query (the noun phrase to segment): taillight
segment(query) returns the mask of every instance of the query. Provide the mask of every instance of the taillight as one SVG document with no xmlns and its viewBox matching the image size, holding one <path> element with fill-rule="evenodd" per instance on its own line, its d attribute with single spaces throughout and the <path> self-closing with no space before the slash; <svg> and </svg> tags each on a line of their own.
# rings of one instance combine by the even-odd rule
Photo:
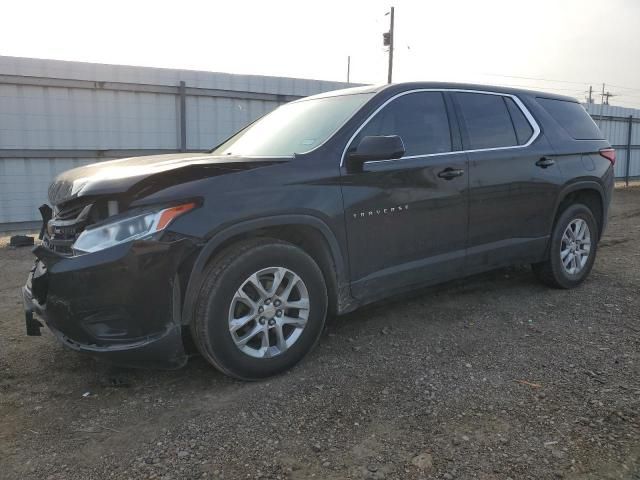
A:
<svg viewBox="0 0 640 480">
<path fill-rule="evenodd" d="M 614 148 L 606 148 L 599 150 L 599 154 L 603 157 L 610 161 L 612 165 L 614 165 L 616 160 L 616 152 Z"/>
</svg>

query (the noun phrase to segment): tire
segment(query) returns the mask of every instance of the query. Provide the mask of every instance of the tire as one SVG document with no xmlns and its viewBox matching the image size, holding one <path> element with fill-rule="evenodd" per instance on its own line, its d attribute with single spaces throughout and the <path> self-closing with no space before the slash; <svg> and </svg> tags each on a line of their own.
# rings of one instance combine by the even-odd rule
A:
<svg viewBox="0 0 640 480">
<path fill-rule="evenodd" d="M 283 241 L 267 238 L 256 238 L 238 243 L 220 253 L 209 265 L 197 300 L 191 331 L 199 352 L 214 366 L 227 375 L 244 380 L 256 380 L 278 374 L 294 366 L 316 345 L 323 329 L 327 312 L 327 289 L 321 270 L 311 257 L 298 247 Z M 264 292 L 273 288 L 278 294 L 261 296 L 256 279 Z M 244 325 L 232 332 L 232 325 Z M 280 278 L 280 287 L 276 287 L 276 278 Z M 292 304 L 303 308 L 288 308 Z M 261 306 L 262 314 L 257 313 Z"/>
<path fill-rule="evenodd" d="M 540 281 L 553 288 L 566 289 L 574 288 L 581 284 L 589 274 L 593 266 L 596 257 L 599 234 L 598 225 L 592 212 L 586 205 L 577 203 L 570 205 L 560 213 L 554 226 L 551 236 L 546 261 L 532 265 L 532 269 Z M 567 230 L 571 224 L 571 232 L 576 228 L 581 229 L 583 221 L 587 227 L 586 233 L 589 237 L 589 250 L 582 266 L 578 270 L 577 266 L 582 262 L 577 258 L 584 258 L 584 251 L 587 243 L 583 240 L 576 240 Z M 570 243 L 565 239 L 570 239 L 574 246 L 575 250 L 571 250 Z M 572 251 L 576 252 L 574 264 L 573 256 Z M 564 267 L 567 260 L 570 267 Z M 566 231 L 568 236 L 563 240 Z"/>
</svg>

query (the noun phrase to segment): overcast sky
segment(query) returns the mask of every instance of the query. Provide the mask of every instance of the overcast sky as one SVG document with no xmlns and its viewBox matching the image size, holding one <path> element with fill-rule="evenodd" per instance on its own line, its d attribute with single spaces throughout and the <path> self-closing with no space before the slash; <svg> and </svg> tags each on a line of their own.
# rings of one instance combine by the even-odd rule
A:
<svg viewBox="0 0 640 480">
<path fill-rule="evenodd" d="M 388 29 L 387 11 L 392 3 L 396 8 L 396 40 L 394 81 L 425 80 L 448 80 L 532 87 L 582 98 L 591 83 L 599 93 L 604 81 L 614 95 L 611 104 L 640 107 L 640 0 L 311 0 L 283 1 L 108 0 L 30 0 L 3 2 L 0 54 L 5 55 L 149 66 L 337 80 L 346 80 L 347 55 L 351 55 L 351 81 L 378 84 L 386 81 L 386 53 L 382 45 L 382 32 Z"/>
</svg>

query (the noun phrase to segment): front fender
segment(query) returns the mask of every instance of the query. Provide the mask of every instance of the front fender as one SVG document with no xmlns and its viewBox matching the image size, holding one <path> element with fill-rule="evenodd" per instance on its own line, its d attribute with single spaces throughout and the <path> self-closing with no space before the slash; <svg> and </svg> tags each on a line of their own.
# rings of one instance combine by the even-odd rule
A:
<svg viewBox="0 0 640 480">
<path fill-rule="evenodd" d="M 351 302 L 347 279 L 345 259 L 336 236 L 326 223 L 314 216 L 301 214 L 271 216 L 243 221 L 228 227 L 212 236 L 201 250 L 195 261 L 186 287 L 182 318 L 183 325 L 190 324 L 193 318 L 197 297 L 204 279 L 204 272 L 209 261 L 219 248 L 222 245 L 230 239 L 237 236 L 268 227 L 282 227 L 300 225 L 312 227 L 322 234 L 328 245 L 334 262 L 338 297 L 337 301 L 340 311 L 347 311 Z"/>
</svg>

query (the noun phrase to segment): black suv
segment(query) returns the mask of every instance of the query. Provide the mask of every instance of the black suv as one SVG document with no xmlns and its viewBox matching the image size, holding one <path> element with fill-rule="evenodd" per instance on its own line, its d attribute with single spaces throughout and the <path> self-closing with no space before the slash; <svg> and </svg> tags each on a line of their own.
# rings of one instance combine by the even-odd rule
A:
<svg viewBox="0 0 640 480">
<path fill-rule="evenodd" d="M 404 291 L 516 263 L 530 263 L 539 279 L 552 287 L 569 288 L 579 285 L 591 270 L 606 221 L 613 188 L 615 153 L 584 109 L 574 99 L 550 94 L 484 86 L 435 83 L 407 83 L 336 91 L 292 102 L 259 119 L 207 153 L 161 155 L 110 161 L 78 168 L 59 175 L 48 191 L 53 208 L 43 205 L 42 243 L 33 250 L 37 258 L 24 290 L 28 334 L 39 334 L 41 326 L 34 313 L 69 347 L 130 366 L 181 367 L 186 361 L 188 336 L 211 364 L 230 376 L 253 380 L 278 373 L 297 363 L 319 339 L 327 314 L 342 314 L 364 304 Z"/>
</svg>

